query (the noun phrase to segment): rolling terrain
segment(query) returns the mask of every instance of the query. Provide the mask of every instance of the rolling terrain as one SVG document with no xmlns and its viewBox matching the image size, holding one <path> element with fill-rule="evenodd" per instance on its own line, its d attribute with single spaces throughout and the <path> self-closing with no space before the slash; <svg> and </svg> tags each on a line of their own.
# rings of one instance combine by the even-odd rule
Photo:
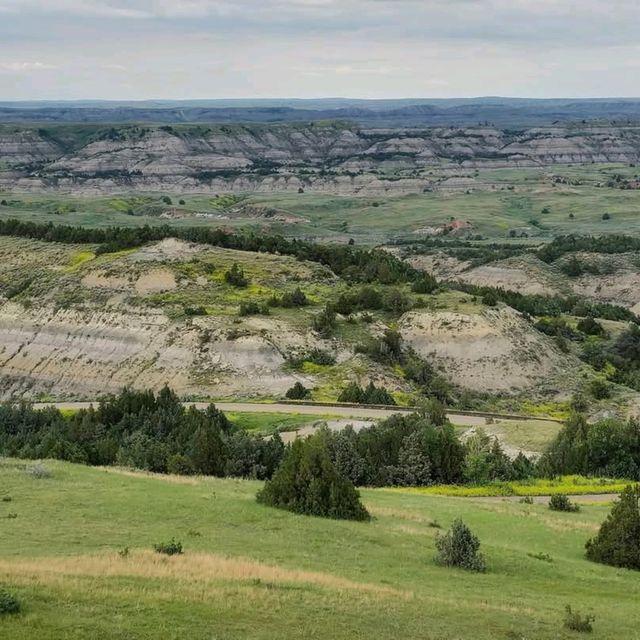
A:
<svg viewBox="0 0 640 640">
<path fill-rule="evenodd" d="M 583 546 L 607 513 L 607 505 L 587 503 L 579 514 L 553 513 L 543 504 L 523 504 L 503 500 L 450 498 L 381 490 L 362 490 L 362 500 L 375 518 L 368 524 L 301 516 L 258 505 L 254 499 L 261 482 L 142 474 L 126 470 L 89 468 L 60 462 L 46 462 L 51 477 L 38 479 L 31 474 L 28 461 L 1 460 L 2 495 L 12 499 L 1 503 L 0 578 L 25 602 L 22 614 L 2 619 L 2 631 L 15 640 L 38 638 L 43 640 L 128 637 L 143 640 L 157 637 L 206 639 L 213 637 L 262 639 L 307 636 L 311 638 L 450 638 L 554 640 L 577 637 L 562 625 L 565 604 L 595 616 L 594 639 L 638 639 L 638 581 L 634 572 L 587 562 Z M 488 572 L 476 575 L 435 565 L 435 534 L 461 515 L 479 535 L 488 565 Z M 173 537 L 183 542 L 185 554 L 168 558 L 152 553 L 152 545 Z"/>
</svg>

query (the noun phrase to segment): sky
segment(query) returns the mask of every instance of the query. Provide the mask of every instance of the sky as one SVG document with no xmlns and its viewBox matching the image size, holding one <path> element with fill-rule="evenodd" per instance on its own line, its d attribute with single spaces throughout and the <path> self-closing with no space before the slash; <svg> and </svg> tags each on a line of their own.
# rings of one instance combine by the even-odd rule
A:
<svg viewBox="0 0 640 640">
<path fill-rule="evenodd" d="M 430 98 L 483 96 L 562 97 L 640 96 L 640 0 L 0 0 L 0 100 L 63 99 L 155 99 L 328 97 L 375 98 Z"/>
</svg>

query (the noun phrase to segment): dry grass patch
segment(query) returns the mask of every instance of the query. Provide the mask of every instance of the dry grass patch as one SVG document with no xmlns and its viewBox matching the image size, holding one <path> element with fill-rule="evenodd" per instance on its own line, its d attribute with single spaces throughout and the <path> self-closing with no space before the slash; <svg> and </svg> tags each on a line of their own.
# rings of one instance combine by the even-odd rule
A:
<svg viewBox="0 0 640 640">
<path fill-rule="evenodd" d="M 79 578 L 116 578 L 131 577 L 149 579 L 171 579 L 182 587 L 199 583 L 206 584 L 211 582 L 262 583 L 283 587 L 293 585 L 306 585 L 341 591 L 353 591 L 378 596 L 408 599 L 413 597 L 412 592 L 366 583 L 361 583 L 324 573 L 291 569 L 274 565 L 270 565 L 249 559 L 201 553 L 193 553 L 168 558 L 149 551 L 134 551 L 124 559 L 114 554 L 86 555 L 61 558 L 47 558 L 36 560 L 0 560 L 0 574 L 4 580 L 14 583 L 45 584 L 58 583 Z"/>
</svg>

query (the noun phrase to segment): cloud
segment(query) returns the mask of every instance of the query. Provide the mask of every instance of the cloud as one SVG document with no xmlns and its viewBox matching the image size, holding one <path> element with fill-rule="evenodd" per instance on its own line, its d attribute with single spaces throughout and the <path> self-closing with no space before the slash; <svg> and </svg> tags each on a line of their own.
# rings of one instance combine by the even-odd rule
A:
<svg viewBox="0 0 640 640">
<path fill-rule="evenodd" d="M 26 73 L 34 71 L 39 71 L 55 69 L 55 65 L 53 65 L 37 61 L 10 61 L 6 62 L 0 62 L 0 73 Z"/>
<path fill-rule="evenodd" d="M 498 94 L 545 95 L 634 94 L 640 85 L 639 60 L 640 2 L 631 0 L 0 0 L 0 61 L 39 61 L 49 69 L 32 82 L 38 63 L 0 62 L 0 95 L 20 97 L 190 97 L 330 95 L 393 96 Z"/>
</svg>

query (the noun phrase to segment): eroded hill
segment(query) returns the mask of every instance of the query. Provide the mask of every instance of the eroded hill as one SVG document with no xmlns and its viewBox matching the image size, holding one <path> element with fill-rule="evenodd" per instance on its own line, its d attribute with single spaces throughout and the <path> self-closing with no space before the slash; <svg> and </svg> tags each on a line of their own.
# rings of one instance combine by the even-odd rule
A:
<svg viewBox="0 0 640 640">
<path fill-rule="evenodd" d="M 454 176 L 462 168 L 535 167 L 560 164 L 605 162 L 634 163 L 640 161 L 640 129 L 632 126 L 567 125 L 511 130 L 484 127 L 413 129 L 363 129 L 346 124 L 316 123 L 284 125 L 50 125 L 46 126 L 4 125 L 0 128 L 0 188 L 16 191 L 55 191 L 91 194 L 133 191 L 209 192 L 288 191 L 308 190 L 342 194 L 367 193 L 420 193 L 425 190 L 473 188 L 473 179 Z M 455 184 L 435 183 L 428 169 L 443 166 L 451 169 Z"/>
<path fill-rule="evenodd" d="M 428 295 L 414 295 L 405 287 L 380 286 L 399 309 L 338 316 L 332 334 L 323 336 L 314 329 L 314 319 L 328 302 L 335 302 L 341 293 L 355 290 L 325 267 L 288 257 L 209 247 L 169 239 L 139 248 L 96 256 L 94 246 L 50 243 L 7 237 L 0 239 L 0 258 L 6 267 L 0 279 L 0 386 L 2 397 L 90 398 L 129 385 L 141 388 L 159 388 L 167 382 L 184 397 L 279 397 L 298 380 L 303 383 L 317 400 L 335 400 L 349 381 L 364 385 L 371 381 L 394 392 L 398 401 L 415 402 L 419 397 L 416 386 L 401 367 L 372 357 L 360 346 L 380 338 L 387 327 L 397 327 L 404 340 L 403 349 L 411 348 L 456 388 L 507 393 L 549 396 L 549 382 L 568 369 L 579 371 L 580 361 L 559 351 L 552 341 L 507 307 L 490 310 L 466 294 L 450 291 Z M 270 302 L 299 288 L 308 299 L 305 306 L 269 306 Z M 236 264 L 243 270 L 248 285 L 236 288 L 224 276 Z M 308 356 L 314 350 L 329 354 L 331 361 L 318 363 Z M 242 312 L 240 306 L 252 302 L 259 308 Z M 565 377 L 564 391 L 576 382 Z M 406 298 L 414 308 L 406 312 Z"/>
</svg>

